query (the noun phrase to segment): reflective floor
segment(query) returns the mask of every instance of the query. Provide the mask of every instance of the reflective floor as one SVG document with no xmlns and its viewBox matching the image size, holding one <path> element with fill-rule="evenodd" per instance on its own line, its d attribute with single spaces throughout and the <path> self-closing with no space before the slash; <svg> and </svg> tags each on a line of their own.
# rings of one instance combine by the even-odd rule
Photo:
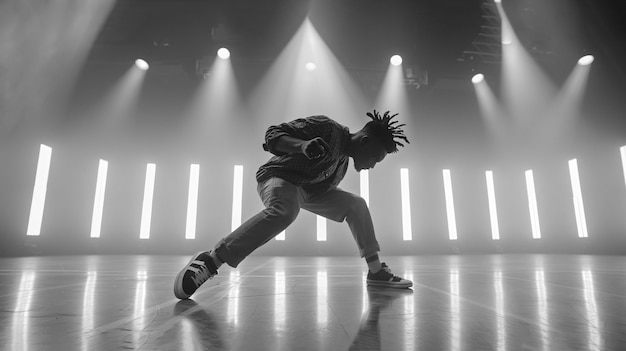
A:
<svg viewBox="0 0 626 351">
<path fill-rule="evenodd" d="M 237 270 L 225 266 L 218 276 L 201 287 L 192 300 L 180 301 L 174 298 L 172 288 L 174 276 L 188 261 L 188 256 L 88 256 L 0 258 L 0 349 L 6 350 L 401 350 L 626 350 L 626 256 L 533 255 L 487 255 L 482 256 L 443 256 L 383 257 L 394 272 L 414 281 L 413 290 L 368 289 L 364 284 L 365 265 L 358 257 L 248 257 Z"/>
</svg>

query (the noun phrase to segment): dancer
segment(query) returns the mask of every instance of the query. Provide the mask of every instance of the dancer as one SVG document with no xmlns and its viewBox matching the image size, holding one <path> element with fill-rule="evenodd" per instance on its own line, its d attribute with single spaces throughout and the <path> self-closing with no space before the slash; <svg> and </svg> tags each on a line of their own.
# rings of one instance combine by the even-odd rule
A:
<svg viewBox="0 0 626 351">
<path fill-rule="evenodd" d="M 373 168 L 390 153 L 398 152 L 398 146 L 405 146 L 401 141 L 409 142 L 402 129 L 405 124 L 399 124 L 388 111 L 382 116 L 375 110 L 367 115 L 371 120 L 355 133 L 350 133 L 348 128 L 325 116 L 312 116 L 269 127 L 265 135 L 264 149 L 274 155 L 269 161 L 260 167 L 256 174 L 257 189 L 265 208 L 216 244 L 214 251 L 198 251 L 178 274 L 174 284 L 174 295 L 180 299 L 187 299 L 206 281 L 218 274 L 219 267 L 225 263 L 234 268 L 256 249 L 269 241 L 289 226 L 296 218 L 301 208 L 337 222 L 346 221 L 369 270 L 367 277 L 367 285 L 395 288 L 410 288 L 413 282 L 394 275 L 389 268 L 379 257 L 380 248 L 376 238 L 370 212 L 364 199 L 337 187 L 345 175 L 351 157 L 356 171 Z"/>
</svg>

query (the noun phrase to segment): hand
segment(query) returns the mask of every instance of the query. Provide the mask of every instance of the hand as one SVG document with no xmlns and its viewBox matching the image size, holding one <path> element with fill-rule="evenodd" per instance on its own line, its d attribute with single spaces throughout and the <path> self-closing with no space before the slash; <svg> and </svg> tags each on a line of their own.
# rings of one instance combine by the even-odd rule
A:
<svg viewBox="0 0 626 351">
<path fill-rule="evenodd" d="M 316 159 L 322 157 L 330 151 L 329 145 L 320 137 L 316 137 L 316 138 L 309 140 L 302 144 L 302 153 L 309 159 Z"/>
</svg>

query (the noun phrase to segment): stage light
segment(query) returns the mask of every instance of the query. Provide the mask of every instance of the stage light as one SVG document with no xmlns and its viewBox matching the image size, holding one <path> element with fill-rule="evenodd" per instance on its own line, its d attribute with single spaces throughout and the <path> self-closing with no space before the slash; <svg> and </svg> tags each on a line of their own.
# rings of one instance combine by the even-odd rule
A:
<svg viewBox="0 0 626 351">
<path fill-rule="evenodd" d="M 494 0 L 494 3 L 496 3 L 500 4 L 501 2 L 501 0 Z"/>
<path fill-rule="evenodd" d="M 326 241 L 327 239 L 327 225 L 326 218 L 318 215 L 317 216 L 316 222 L 317 226 L 317 234 L 316 232 L 317 241 Z"/>
<path fill-rule="evenodd" d="M 199 181 L 200 165 L 196 164 L 191 164 L 190 169 L 190 174 L 188 194 L 187 214 L 186 223 L 186 230 L 185 239 L 195 239 L 196 231 L 197 207 L 198 195 Z"/>
<path fill-rule="evenodd" d="M 484 82 L 484 75 L 480 73 L 474 75 L 471 80 L 473 84 L 477 84 L 482 82 L 483 80 Z"/>
<path fill-rule="evenodd" d="M 594 56 L 592 55 L 585 55 L 578 60 L 578 64 L 583 66 L 588 65 L 590 65 L 594 60 Z"/>
<path fill-rule="evenodd" d="M 230 56 L 230 52 L 228 49 L 224 48 L 220 48 L 217 52 L 218 57 L 222 59 L 228 59 Z"/>
<path fill-rule="evenodd" d="M 526 180 L 528 201 L 530 217 L 531 221 L 531 226 L 533 239 L 540 239 L 541 237 L 540 229 L 538 212 L 533 174 L 533 170 L 527 170 L 525 173 Z"/>
<path fill-rule="evenodd" d="M 32 236 L 36 236 L 40 235 L 46 196 L 49 171 L 51 159 L 52 148 L 43 144 L 41 144 L 36 172 L 35 181 L 27 231 L 27 235 Z"/>
<path fill-rule="evenodd" d="M 447 216 L 449 233 L 449 240 L 456 240 L 458 239 L 456 222 L 455 215 L 454 205 L 452 184 L 451 179 L 451 174 L 449 169 L 444 169 L 443 172 L 444 187 L 445 195 Z"/>
<path fill-rule="evenodd" d="M 403 61 L 401 56 L 399 55 L 393 55 L 390 59 L 390 63 L 395 66 L 397 66 L 401 65 Z"/>
<path fill-rule="evenodd" d="M 369 171 L 367 170 L 361 170 L 360 172 L 359 170 L 360 182 L 360 195 L 365 201 L 369 208 Z"/>
<path fill-rule="evenodd" d="M 625 185 L 626 187 L 626 145 L 621 147 L 620 146 L 620 151 L 622 166 L 623 173 L 624 177 Z"/>
<path fill-rule="evenodd" d="M 316 70 L 317 67 L 315 63 L 311 62 L 309 62 L 305 64 L 305 69 L 309 71 L 312 71 Z"/>
<path fill-rule="evenodd" d="M 232 215 L 231 228 L 232 232 L 236 229 L 241 225 L 242 209 L 243 182 L 243 165 L 235 165 L 234 168 L 233 191 Z"/>
<path fill-rule="evenodd" d="M 149 69 L 149 65 L 145 60 L 141 59 L 138 59 L 135 61 L 135 65 L 140 69 L 144 71 L 146 71 Z"/>
<path fill-rule="evenodd" d="M 403 240 L 407 241 L 412 240 L 412 231 L 411 214 L 410 199 L 409 176 L 409 170 L 406 168 L 400 168 L 401 184 L 401 193 L 402 213 L 403 235 Z"/>
<path fill-rule="evenodd" d="M 575 212 L 578 234 L 579 238 L 584 238 L 588 237 L 585 213 L 584 210 L 583 200 L 579 176 L 578 168 L 577 163 L 577 159 L 573 159 L 568 161 L 569 167 L 570 177 L 572 189 L 573 199 L 573 203 Z"/>
<path fill-rule="evenodd" d="M 150 235 L 151 220 L 153 199 L 155 179 L 156 167 L 155 163 L 148 163 L 146 169 L 146 173 L 142 211 L 140 233 L 140 239 L 149 239 Z"/>
<path fill-rule="evenodd" d="M 103 209 L 106 185 L 107 174 L 108 168 L 108 161 L 100 159 L 98 168 L 96 185 L 95 194 L 94 204 L 92 216 L 92 221 L 90 237 L 93 238 L 100 238 Z"/>
<path fill-rule="evenodd" d="M 487 185 L 488 199 L 490 218 L 491 227 L 492 233 L 492 240 L 500 240 L 498 221 L 496 203 L 495 192 L 495 188 L 493 178 L 493 171 L 486 171 L 486 181 Z"/>
</svg>

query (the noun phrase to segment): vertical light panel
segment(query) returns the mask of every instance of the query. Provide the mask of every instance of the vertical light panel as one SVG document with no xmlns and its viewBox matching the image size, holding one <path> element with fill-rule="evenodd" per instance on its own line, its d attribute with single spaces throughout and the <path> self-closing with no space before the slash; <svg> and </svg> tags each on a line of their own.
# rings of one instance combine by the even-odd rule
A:
<svg viewBox="0 0 626 351">
<path fill-rule="evenodd" d="M 411 214 L 410 199 L 409 176 L 409 170 L 406 168 L 400 168 L 401 182 L 401 193 L 402 213 L 403 235 L 403 240 L 407 241 L 412 239 L 412 231 Z"/>
<path fill-rule="evenodd" d="M 97 173 L 97 177 L 95 193 L 90 236 L 92 238 L 99 238 L 100 236 L 104 202 L 106 185 L 108 169 L 108 161 L 100 159 Z"/>
<path fill-rule="evenodd" d="M 198 164 L 190 164 L 190 173 L 188 195 L 187 213 L 186 222 L 186 230 L 185 239 L 195 239 L 196 233 L 197 209 L 199 183 L 200 165 Z"/>
<path fill-rule="evenodd" d="M 532 170 L 527 170 L 525 173 L 527 190 L 528 202 L 531 224 L 532 233 L 533 239 L 540 239 L 541 235 L 539 221 L 538 210 L 535 191 L 534 179 Z"/>
<path fill-rule="evenodd" d="M 619 148 L 619 152 L 622 157 L 622 172 L 624 175 L 624 186 L 626 186 L 626 145 L 623 146 Z"/>
<path fill-rule="evenodd" d="M 316 222 L 317 226 L 317 241 L 326 241 L 327 239 L 327 222 L 326 218 L 318 215 L 315 217 L 317 218 Z"/>
<path fill-rule="evenodd" d="M 243 165 L 235 165 L 234 168 L 233 193 L 232 212 L 231 230 L 233 231 L 241 225 L 242 209 L 243 180 Z"/>
<path fill-rule="evenodd" d="M 493 171 L 486 171 L 486 179 L 488 198 L 489 209 L 492 234 L 492 240 L 499 240 L 500 238 L 498 220 L 496 204 L 495 192 L 495 188 L 493 178 Z"/>
<path fill-rule="evenodd" d="M 444 187 L 445 193 L 446 207 L 448 224 L 449 234 L 449 240 L 457 240 L 458 237 L 456 223 L 454 205 L 452 183 L 451 178 L 451 174 L 449 169 L 444 169 L 443 172 Z"/>
<path fill-rule="evenodd" d="M 143 201 L 141 222 L 140 233 L 140 239 L 149 239 L 150 235 L 150 231 L 153 199 L 155 179 L 156 169 L 156 164 L 152 163 L 148 163 L 146 169 L 146 174 L 144 190 L 144 196 Z"/>
<path fill-rule="evenodd" d="M 581 188 L 578 169 L 577 163 L 577 159 L 569 160 L 569 168 L 571 184 L 572 187 L 573 201 L 576 219 L 578 234 L 579 238 L 587 238 L 588 236 L 585 213 L 584 208 Z"/>
<path fill-rule="evenodd" d="M 36 173 L 32 200 L 27 231 L 27 235 L 32 236 L 36 236 L 40 235 L 44 209 L 50 164 L 51 160 L 52 148 L 41 143 Z"/>
<path fill-rule="evenodd" d="M 362 170 L 359 172 L 360 178 L 360 195 L 366 202 L 369 208 L 369 171 L 367 170 Z"/>
</svg>

